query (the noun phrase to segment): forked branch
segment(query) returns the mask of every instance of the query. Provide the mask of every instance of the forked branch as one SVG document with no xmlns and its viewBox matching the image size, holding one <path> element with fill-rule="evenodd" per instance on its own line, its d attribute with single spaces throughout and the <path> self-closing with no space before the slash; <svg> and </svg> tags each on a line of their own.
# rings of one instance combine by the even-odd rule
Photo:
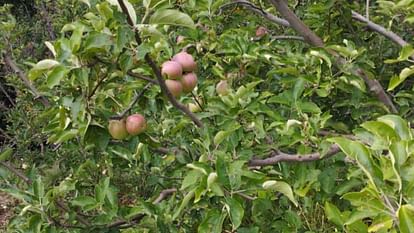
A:
<svg viewBox="0 0 414 233">
<path fill-rule="evenodd" d="M 287 2 L 284 0 L 269 0 L 275 7 L 279 12 L 290 24 L 293 29 L 299 34 L 305 38 L 305 41 L 314 46 L 318 47 L 322 47 L 325 45 L 320 37 L 319 37 L 302 22 L 288 6 Z M 398 112 L 396 108 L 390 98 L 386 93 L 380 83 L 376 80 L 369 77 L 365 71 L 359 68 L 356 68 L 350 71 L 355 75 L 363 79 L 371 91 L 376 95 L 377 99 L 387 106 L 390 112 L 394 113 Z M 328 50 L 336 59 L 336 65 L 341 69 L 346 63 L 345 59 L 341 57 L 338 53 L 332 50 Z"/>
<path fill-rule="evenodd" d="M 328 158 L 340 152 L 340 147 L 335 144 L 329 148 L 329 150 L 324 156 L 320 154 L 322 153 L 317 152 L 305 155 L 293 154 L 288 154 L 281 152 L 272 152 L 268 158 L 262 159 L 251 159 L 248 164 L 248 165 L 252 167 L 257 166 L 264 166 L 273 165 L 282 162 L 309 162 L 319 160 L 326 158 Z"/>
<path fill-rule="evenodd" d="M 185 113 L 198 127 L 203 127 L 203 123 L 198 119 L 196 115 L 189 110 L 186 106 L 178 102 L 168 89 L 165 83 L 165 81 L 163 77 L 159 68 L 150 56 L 151 55 L 147 54 L 146 53 L 145 58 L 146 63 L 150 66 L 156 77 L 159 85 L 163 94 L 167 96 L 168 99 L 174 107 Z M 123 12 L 127 17 L 127 21 L 130 26 L 134 28 L 134 24 L 132 18 L 129 14 L 129 12 L 123 0 L 118 0 L 118 2 Z M 139 33 L 140 32 L 135 29 L 135 39 L 138 45 L 142 44 L 142 41 L 140 37 Z"/>
</svg>

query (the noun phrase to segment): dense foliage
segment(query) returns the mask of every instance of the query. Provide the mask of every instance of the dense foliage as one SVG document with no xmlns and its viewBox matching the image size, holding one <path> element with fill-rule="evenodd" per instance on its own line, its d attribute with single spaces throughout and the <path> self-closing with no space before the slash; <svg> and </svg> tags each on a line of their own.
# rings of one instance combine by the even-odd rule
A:
<svg viewBox="0 0 414 233">
<path fill-rule="evenodd" d="M 0 190 L 21 201 L 5 232 L 234 232 L 245 233 L 270 232 L 414 232 L 414 133 L 412 129 L 414 91 L 409 76 L 414 73 L 414 50 L 411 44 L 414 0 L 374 1 L 370 4 L 341 0 L 296 1 L 266 0 L 186 0 L 178 1 L 156 0 L 38 0 L 14 6 L 0 6 L 1 72 Z M 184 72 L 195 68 L 180 70 L 177 75 L 166 75 L 164 64 L 181 51 L 191 54 L 197 64 L 197 84 L 194 90 L 176 94 L 170 84 Z M 132 113 L 141 124 L 138 131 L 112 131 Z"/>
</svg>

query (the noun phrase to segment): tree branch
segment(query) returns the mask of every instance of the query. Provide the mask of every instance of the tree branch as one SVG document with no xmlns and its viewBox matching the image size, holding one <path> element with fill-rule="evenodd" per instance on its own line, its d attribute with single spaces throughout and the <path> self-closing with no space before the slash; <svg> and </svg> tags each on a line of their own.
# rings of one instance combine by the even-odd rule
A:
<svg viewBox="0 0 414 233">
<path fill-rule="evenodd" d="M 121 119 L 125 117 L 126 115 L 133 107 L 144 94 L 147 89 L 154 84 L 150 83 L 147 83 L 144 87 L 140 92 L 141 93 L 136 94 L 136 95 L 127 108 L 118 115 L 112 117 L 110 118 L 117 119 Z"/>
<path fill-rule="evenodd" d="M 306 42 L 314 46 L 318 47 L 322 47 L 325 45 L 320 37 L 319 37 L 311 30 L 296 16 L 294 12 L 290 10 L 286 1 L 284 0 L 269 0 L 275 7 L 284 18 L 289 22 L 291 26 L 296 32 L 304 37 Z M 358 76 L 363 79 L 369 88 L 371 92 L 375 94 L 378 100 L 385 104 L 392 113 L 396 113 L 398 112 L 396 108 L 388 95 L 387 95 L 379 81 L 372 79 L 367 75 L 365 71 L 359 68 L 351 69 L 352 74 Z M 336 66 L 342 67 L 346 64 L 346 60 L 343 58 L 336 52 L 332 50 L 328 50 L 336 59 Z"/>
<path fill-rule="evenodd" d="M 291 27 L 290 26 L 289 22 L 274 15 L 267 12 L 261 8 L 246 0 L 233 0 L 232 2 L 225 4 L 220 7 L 220 11 L 221 10 L 232 5 L 238 5 L 242 6 L 247 9 L 263 17 L 276 24 L 287 27 Z"/>
<path fill-rule="evenodd" d="M 4 55 L 3 53 L 4 60 L 6 64 L 7 65 L 15 72 L 24 83 L 27 88 L 29 88 L 34 96 L 34 99 L 40 101 L 45 107 L 49 107 L 51 105 L 50 104 L 47 98 L 39 94 L 38 90 L 34 87 L 26 76 L 26 75 L 16 64 L 11 58 L 10 55 L 5 53 Z"/>
<path fill-rule="evenodd" d="M 313 31 L 298 18 L 294 12 L 290 10 L 287 4 L 284 0 L 270 0 L 270 1 L 275 7 L 283 17 L 283 18 L 287 20 L 292 28 L 299 34 L 304 37 L 305 41 L 310 44 L 317 47 L 321 47 L 325 46 L 321 38 L 316 35 Z"/>
<path fill-rule="evenodd" d="M 382 26 L 375 23 L 371 21 L 367 18 L 354 11 L 352 11 L 352 17 L 353 19 L 363 23 L 366 24 L 367 28 L 380 34 L 384 36 L 392 41 L 398 45 L 402 47 L 408 45 L 409 43 L 407 42 L 398 35 L 393 32 L 388 30 Z M 414 55 L 411 56 L 411 58 L 414 59 Z"/>
<path fill-rule="evenodd" d="M 305 39 L 304 38 L 300 36 L 284 35 L 281 35 L 277 36 L 271 36 L 271 39 L 278 40 L 294 40 L 305 41 Z"/>
<path fill-rule="evenodd" d="M 186 106 L 178 102 L 168 89 L 166 85 L 160 70 L 158 66 L 156 64 L 152 59 L 149 54 L 145 54 L 145 59 L 146 63 L 150 66 L 156 77 L 161 89 L 162 93 L 167 96 L 167 97 L 173 106 L 183 112 L 199 127 L 203 127 L 203 123 L 198 119 L 196 115 L 189 110 Z M 127 17 L 128 24 L 132 27 L 134 28 L 134 25 L 135 26 L 126 6 L 123 0 L 118 0 L 118 2 L 123 12 Z M 142 44 L 142 41 L 140 37 L 139 33 L 136 29 L 135 32 L 135 39 L 138 45 Z"/>
<path fill-rule="evenodd" d="M 8 169 L 10 171 L 18 177 L 25 182 L 25 183 L 30 185 L 33 182 L 30 179 L 21 172 L 8 163 L 3 161 L 1 161 L 0 164 L 1 165 Z"/>
<path fill-rule="evenodd" d="M 138 223 L 146 215 L 142 214 L 139 214 L 135 216 L 129 221 L 124 220 L 120 220 L 110 224 L 108 224 L 106 228 L 116 228 L 123 229 L 131 227 Z M 161 192 L 157 198 L 151 203 L 153 204 L 158 204 L 166 198 L 177 191 L 177 189 L 176 188 L 172 188 L 170 189 L 166 189 L 162 191 Z"/>
<path fill-rule="evenodd" d="M 177 189 L 176 188 L 172 188 L 170 189 L 166 189 L 162 191 L 161 192 L 157 198 L 151 203 L 156 204 L 157 204 L 164 200 L 166 198 L 170 195 L 171 195 L 176 192 L 177 192 Z"/>
<path fill-rule="evenodd" d="M 152 83 L 158 85 L 158 81 L 156 80 L 143 75 L 141 74 L 131 72 L 133 71 L 128 71 L 127 74 L 133 77 L 147 81 Z"/>
<path fill-rule="evenodd" d="M 252 167 L 257 166 L 264 166 L 273 165 L 282 162 L 309 162 L 324 159 L 332 156 L 340 152 L 340 147 L 334 144 L 329 149 L 325 156 L 321 157 L 323 156 L 318 152 L 313 153 L 305 155 L 293 154 L 288 154 L 281 152 L 272 152 L 268 158 L 264 159 L 251 159 L 248 164 L 248 165 Z"/>
</svg>

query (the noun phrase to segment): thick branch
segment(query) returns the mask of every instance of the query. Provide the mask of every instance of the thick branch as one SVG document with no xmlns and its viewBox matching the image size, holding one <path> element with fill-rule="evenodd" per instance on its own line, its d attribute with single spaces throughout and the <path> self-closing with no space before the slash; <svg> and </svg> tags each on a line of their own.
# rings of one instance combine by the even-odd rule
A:
<svg viewBox="0 0 414 233">
<path fill-rule="evenodd" d="M 5 54 L 3 55 L 6 65 L 8 66 L 15 72 L 24 83 L 26 87 L 30 89 L 33 95 L 35 96 L 34 99 L 40 101 L 45 107 L 49 107 L 51 105 L 50 104 L 47 98 L 39 94 L 38 90 L 34 87 L 26 76 L 25 74 L 16 64 L 11 58 L 9 54 Z"/>
<path fill-rule="evenodd" d="M 291 26 L 296 32 L 304 37 L 306 42 L 314 46 L 321 47 L 325 46 L 321 38 L 320 38 L 303 23 L 289 8 L 287 2 L 284 0 L 269 0 L 286 20 L 290 23 Z M 362 69 L 357 68 L 350 71 L 355 75 L 363 79 L 371 91 L 376 95 L 377 99 L 386 105 L 391 112 L 396 113 L 398 112 L 396 108 L 392 102 L 390 98 L 386 93 L 380 83 L 376 80 L 370 78 Z M 336 66 L 342 67 L 346 64 L 346 60 L 333 50 L 328 50 L 336 59 Z"/>
<path fill-rule="evenodd" d="M 186 106 L 178 102 L 168 89 L 166 85 L 160 70 L 158 66 L 156 64 L 152 59 L 149 54 L 145 54 L 145 59 L 146 63 L 150 66 L 156 77 L 161 89 L 162 93 L 167 96 L 168 99 L 174 107 L 180 110 L 186 114 L 198 127 L 203 127 L 203 123 L 198 119 L 196 115 L 189 110 Z M 135 26 L 126 6 L 123 1 L 124 0 L 118 0 L 118 2 L 123 12 L 127 17 L 128 24 L 132 27 L 134 27 Z M 138 31 L 135 31 L 135 39 L 139 46 L 142 42 Z"/>
<path fill-rule="evenodd" d="M 270 1 L 276 8 L 283 17 L 283 18 L 287 20 L 292 28 L 299 34 L 304 37 L 305 41 L 310 44 L 317 47 L 321 47 L 325 46 L 321 38 L 317 36 L 314 32 L 297 17 L 294 12 L 290 10 L 287 4 L 284 0 L 270 0 Z"/>
<path fill-rule="evenodd" d="M 367 18 L 354 11 L 352 11 L 352 17 L 353 19 L 366 24 L 367 28 L 380 34 L 384 36 L 392 41 L 402 47 L 408 45 L 409 43 L 407 42 L 398 35 L 393 32 L 388 30 L 382 26 L 375 23 L 371 21 Z M 411 58 L 414 59 L 414 55 L 412 55 Z"/>
<path fill-rule="evenodd" d="M 322 157 L 320 153 L 318 152 L 313 153 L 305 155 L 293 154 L 288 154 L 280 152 L 273 152 L 271 153 L 269 158 L 263 159 L 251 159 L 248 164 L 248 165 L 253 167 L 256 166 L 264 166 L 273 165 L 282 162 L 309 162 L 323 159 L 334 155 L 341 151 L 340 150 L 339 146 L 338 146 L 334 144 L 330 148 L 326 155 Z"/>
</svg>

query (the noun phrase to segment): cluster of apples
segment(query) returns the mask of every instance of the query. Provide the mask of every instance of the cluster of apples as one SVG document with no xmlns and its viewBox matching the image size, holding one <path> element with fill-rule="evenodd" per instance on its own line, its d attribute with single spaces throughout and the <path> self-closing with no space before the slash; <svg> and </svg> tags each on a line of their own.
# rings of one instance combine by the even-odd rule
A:
<svg viewBox="0 0 414 233">
<path fill-rule="evenodd" d="M 172 59 L 163 63 L 161 71 L 163 76 L 168 78 L 165 82 L 167 87 L 173 96 L 177 98 L 183 93 L 190 93 L 197 85 L 197 76 L 195 72 L 197 68 L 197 64 L 194 60 L 193 56 L 184 51 L 174 55 Z"/>
<path fill-rule="evenodd" d="M 126 118 L 120 119 L 113 119 L 109 121 L 109 127 L 108 125 L 109 132 L 114 139 L 116 139 L 120 140 L 124 139 L 129 135 L 134 136 L 142 133 L 146 130 L 147 126 L 146 120 L 145 119 L 143 115 L 137 113 L 129 116 L 125 119 Z"/>
</svg>

